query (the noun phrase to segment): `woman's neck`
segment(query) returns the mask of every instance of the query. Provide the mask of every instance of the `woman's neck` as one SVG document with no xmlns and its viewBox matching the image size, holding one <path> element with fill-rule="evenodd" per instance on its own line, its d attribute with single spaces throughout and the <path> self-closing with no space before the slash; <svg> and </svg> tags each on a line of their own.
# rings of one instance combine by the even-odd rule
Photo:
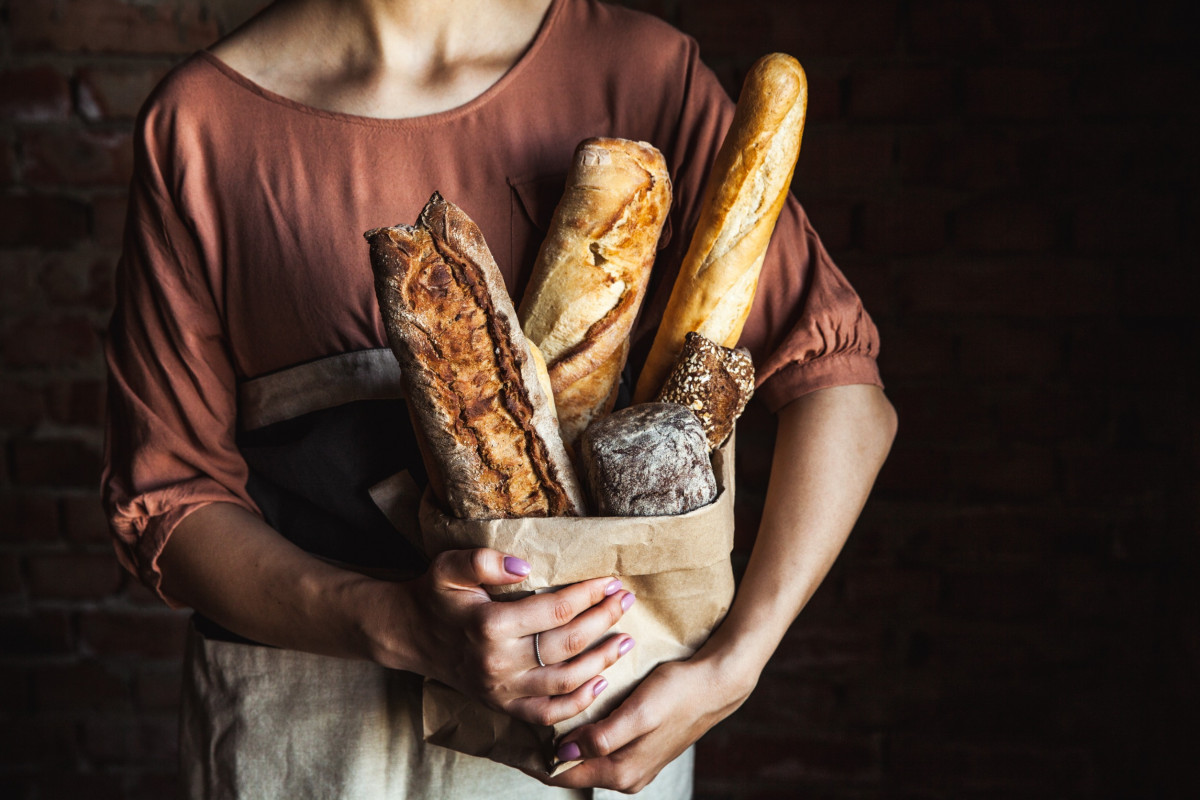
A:
<svg viewBox="0 0 1200 800">
<path fill-rule="evenodd" d="M 286 0 L 273 5 L 211 49 L 216 56 L 260 86 L 299 102 L 332 111 L 379 117 L 420 116 L 457 107 L 484 92 L 515 64 L 533 39 L 552 0 Z"/>
</svg>

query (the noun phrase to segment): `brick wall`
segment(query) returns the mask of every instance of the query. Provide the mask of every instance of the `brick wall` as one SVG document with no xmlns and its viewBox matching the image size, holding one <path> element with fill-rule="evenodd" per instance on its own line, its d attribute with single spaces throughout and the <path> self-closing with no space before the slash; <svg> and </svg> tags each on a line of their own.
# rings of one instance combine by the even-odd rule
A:
<svg viewBox="0 0 1200 800">
<path fill-rule="evenodd" d="M 929 798 L 1190 796 L 1183 771 L 1200 744 L 1194 731 L 1200 619 L 1194 587 L 1197 563 L 1197 222 L 1195 123 L 1200 85 L 1184 3 L 1062 0 L 649 0 L 626 3 L 659 14 L 693 35 L 732 93 L 755 56 L 778 48 L 800 57 L 811 79 L 810 119 L 794 187 L 834 255 L 860 291 L 884 335 L 884 376 L 901 416 L 901 435 L 847 551 L 788 637 L 748 704 L 702 742 L 699 783 L 702 798 L 877 797 Z M 255 0 L 0 0 L 0 371 L 0 795 L 7 797 L 170 798 L 183 616 L 162 608 L 115 566 L 96 499 L 104 379 L 98 338 L 109 309 L 130 159 L 130 123 L 144 95 L 169 66 L 247 16 Z M 741 543 L 748 543 L 763 490 L 760 464 L 742 463 Z M 742 425 L 741 444 L 768 444 L 772 422 L 755 413 Z"/>
</svg>

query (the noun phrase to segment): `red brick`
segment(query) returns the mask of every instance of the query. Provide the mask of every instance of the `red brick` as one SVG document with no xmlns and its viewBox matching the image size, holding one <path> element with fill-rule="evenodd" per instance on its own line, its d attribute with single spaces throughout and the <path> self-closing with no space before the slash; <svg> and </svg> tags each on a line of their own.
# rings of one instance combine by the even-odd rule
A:
<svg viewBox="0 0 1200 800">
<path fill-rule="evenodd" d="M 134 656 L 154 658 L 181 658 L 188 621 L 187 614 L 165 612 L 149 613 L 138 611 L 105 611 L 85 611 L 80 620 L 80 635 L 87 652 L 107 656 Z"/>
<path fill-rule="evenodd" d="M 122 800 L 185 800 L 181 783 L 172 764 L 168 764 L 164 770 L 151 772 L 141 771 L 128 787 Z"/>
<path fill-rule="evenodd" d="M 182 677 L 180 667 L 176 662 L 168 666 L 146 666 L 139 668 L 134 681 L 134 698 L 139 709 L 174 711 L 179 707 Z"/>
<path fill-rule="evenodd" d="M 107 312 L 112 308 L 114 275 L 113 258 L 99 258 L 90 250 L 51 254 L 37 259 L 34 264 L 37 285 L 43 298 L 53 307 L 82 306 L 102 312 Z"/>
<path fill-rule="evenodd" d="M 1173 316 L 1182 326 L 1177 334 L 1193 329 L 1186 327 L 1187 321 L 1195 318 L 1197 306 L 1195 298 L 1200 297 L 1200 275 L 1184 257 L 1173 256 L 1166 260 L 1150 257 L 1129 260 L 1123 263 L 1118 275 L 1118 286 L 1121 313 L 1130 317 L 1170 320 Z M 1177 351 L 1179 347 L 1172 347 L 1171 352 Z"/>
<path fill-rule="evenodd" d="M 91 238 L 99 245 L 103 247 L 119 248 L 123 242 L 126 211 L 128 199 L 126 194 L 107 194 L 94 196 L 91 201 Z"/>
<path fill-rule="evenodd" d="M 779 50 L 797 55 L 802 61 L 825 56 L 873 54 L 894 49 L 898 36 L 897 3 L 865 0 L 821 0 L 799 4 L 783 0 L 771 0 L 753 5 L 734 5 L 718 0 L 689 0 L 680 4 L 680 28 L 698 39 L 704 57 L 709 58 Z"/>
<path fill-rule="evenodd" d="M 15 183 L 17 174 L 16 169 L 16 158 L 12 143 L 6 137 L 0 140 L 0 185 Z"/>
<path fill-rule="evenodd" d="M 47 720 L 37 716 L 27 717 L 15 717 L 6 715 L 5 725 L 0 725 L 0 762 L 6 767 L 19 767 L 23 770 L 43 774 L 55 770 L 61 771 L 76 768 L 78 755 L 74 725 L 67 721 Z"/>
<path fill-rule="evenodd" d="M 1011 258 L 959 259 L 952 261 L 931 261 L 900 275 L 899 288 L 905 310 L 915 314 L 945 314 L 968 315 L 988 314 L 1061 318 L 1110 313 L 1116 308 L 1115 277 L 1111 268 L 1096 262 L 1049 256 Z"/>
<path fill-rule="evenodd" d="M 783 671 L 794 671 L 806 668 L 835 666 L 840 667 L 878 663 L 883 655 L 883 634 L 859 627 L 816 628 L 808 622 L 816 615 L 810 606 L 802 612 L 798 621 L 785 636 L 772 659 L 772 669 Z M 830 586 L 823 586 L 817 594 L 830 594 Z"/>
<path fill-rule="evenodd" d="M 851 247 L 853 243 L 853 221 L 856 208 L 855 202 L 847 199 L 819 197 L 802 199 L 803 207 L 826 249 L 834 253 Z"/>
<path fill-rule="evenodd" d="M 1005 132 L 998 130 L 949 134 L 944 132 L 916 131 L 902 135 L 899 140 L 899 175 L 905 185 L 920 185 L 977 190 L 1015 187 L 1026 185 L 1019 144 Z"/>
<path fill-rule="evenodd" d="M 916 0 L 910 7 L 910 40 L 915 51 L 924 52 L 978 55 L 981 51 L 991 52 L 1008 44 L 997 21 L 993 3 L 983 0 Z"/>
<path fill-rule="evenodd" d="M 95 718 L 84 722 L 81 738 L 81 749 L 88 757 L 104 765 L 132 764 L 165 766 L 177 758 L 177 723 L 173 715 L 141 715 L 135 719 L 124 719 L 117 717 Z"/>
<path fill-rule="evenodd" d="M 19 557 L 15 554 L 5 553 L 0 553 L 0 600 L 6 601 L 21 597 L 24 593 L 24 583 L 21 573 Z"/>
<path fill-rule="evenodd" d="M 991 619 L 1008 620 L 1035 618 L 1048 612 L 1054 603 L 1054 587 L 1045 569 L 1002 570 L 990 568 L 967 572 L 952 572 L 943 576 L 944 593 L 943 602 L 944 613 L 951 618 Z"/>
<path fill-rule="evenodd" d="M 899 35 L 899 3 L 885 0 L 820 0 L 798 3 L 787 0 L 772 0 L 772 38 L 777 48 L 797 55 L 801 60 L 827 56 L 867 55 L 874 56 L 895 50 Z M 691 3 L 683 3 L 685 8 Z"/>
<path fill-rule="evenodd" d="M 992 402 L 987 393 L 978 386 L 969 384 L 942 386 L 933 396 L 926 385 L 901 385 L 892 387 L 887 391 L 900 417 L 901 435 L 906 443 L 970 444 L 988 444 L 994 441 L 995 433 L 991 410 Z"/>
<path fill-rule="evenodd" d="M 1109 398 L 1089 387 L 1069 386 L 1026 385 L 1005 393 L 997 403 L 998 431 L 1007 441 L 1045 443 L 1097 438 L 1103 431 L 1109 416 Z"/>
<path fill-rule="evenodd" d="M 919 320 L 905 321 L 903 325 L 876 320 L 880 330 L 881 348 L 879 363 L 886 382 L 907 378 L 943 376 L 952 374 L 957 368 L 957 339 L 951 328 L 924 324 Z"/>
<path fill-rule="evenodd" d="M 98 358 L 100 351 L 100 338 L 94 322 L 82 316 L 67 316 L 55 319 L 44 316 L 27 317 L 12 324 L 5 332 L 3 338 L 3 352 L 4 362 L 11 367 L 20 368 L 50 366 L 54 367 L 92 363 Z"/>
<path fill-rule="evenodd" d="M 91 800 L 124 800 L 125 796 L 122 789 L 123 780 L 119 776 L 107 774 L 86 773 L 46 774 L 38 774 L 35 780 L 37 800 L 77 800 L 82 797 Z"/>
<path fill-rule="evenodd" d="M 36 599 L 87 599 L 100 600 L 113 593 L 119 587 L 120 575 L 115 557 L 111 555 L 69 553 L 37 556 L 31 556 L 28 560 L 29 583 L 31 593 Z"/>
<path fill-rule="evenodd" d="M 892 255 L 913 255 L 935 252 L 945 248 L 947 228 L 948 201 L 936 195 L 910 193 L 905 199 L 869 203 L 865 206 L 863 228 L 863 246 L 867 251 Z"/>
<path fill-rule="evenodd" d="M 1140 116 L 1160 118 L 1186 114 L 1190 111 L 1180 98 L 1197 96 L 1200 91 L 1195 71 L 1173 65 L 1143 65 L 1126 63 L 1119 65 L 1098 66 L 1083 71 L 1080 75 L 1076 103 L 1079 113 L 1090 116 L 1106 118 Z"/>
<path fill-rule="evenodd" d="M 886 132 L 845 130 L 817 127 L 806 131 L 801 152 L 796 168 L 795 183 L 806 191 L 824 191 L 830 189 L 860 188 L 876 186 L 888 180 L 891 168 L 893 153 L 893 140 L 891 134 Z"/>
<path fill-rule="evenodd" d="M 46 392 L 48 415 L 51 420 L 67 425 L 99 427 L 103 422 L 105 398 L 105 385 L 102 379 L 85 379 L 84 380 L 56 382 L 49 385 Z"/>
<path fill-rule="evenodd" d="M 734 737 L 723 735 L 714 736 L 716 746 L 706 750 L 706 757 L 697 759 L 697 776 L 745 780 L 758 778 L 784 782 L 820 776 L 839 776 L 845 778 L 866 777 L 879 767 L 880 755 L 878 743 L 870 738 L 820 738 L 793 733 L 789 735 L 746 735 Z"/>
<path fill-rule="evenodd" d="M 11 69 L 0 72 L 0 115 L 6 119 L 19 122 L 46 122 L 64 120 L 69 117 L 71 108 L 69 84 L 66 76 L 51 66 L 36 66 L 22 69 Z"/>
<path fill-rule="evenodd" d="M 856 616 L 860 614 L 890 618 L 900 615 L 905 617 L 932 610 L 936 607 L 940 593 L 940 579 L 938 573 L 930 569 L 914 569 L 891 566 L 871 568 L 860 565 L 847 572 L 845 593 L 848 607 Z"/>
<path fill-rule="evenodd" d="M 71 664 L 56 664 L 46 665 L 38 669 L 34 677 L 34 693 L 38 709 L 43 712 L 71 712 L 81 715 L 85 712 L 94 711 L 132 710 L 128 681 L 103 664 L 95 661 L 84 661 Z"/>
<path fill-rule="evenodd" d="M 965 110 L 968 116 L 986 119 L 1004 119 L 1025 120 L 1048 119 L 1065 116 L 1069 111 L 1071 75 L 1061 70 L 1009 67 L 988 67 L 970 72 L 965 78 Z"/>
<path fill-rule="evenodd" d="M 769 664 L 754 691 L 731 720 L 745 731 L 766 728 L 811 726 L 819 729 L 835 724 L 839 704 L 838 687 L 829 681 L 817 678 L 799 677 L 789 672 L 775 672 Z"/>
<path fill-rule="evenodd" d="M 1052 250 L 1058 243 L 1060 222 L 1054 207 L 1035 201 L 1022 201 L 1009 198 L 974 204 L 958 211 L 955 215 L 955 238 L 959 247 L 970 252 L 1000 253 L 1009 252 L 1034 252 Z"/>
<path fill-rule="evenodd" d="M 59 531 L 59 519 L 56 501 L 52 497 L 24 492 L 8 492 L 0 496 L 0 519 L 4 519 L 4 525 L 0 527 L 5 542 L 49 542 L 57 539 Z"/>
<path fill-rule="evenodd" d="M 39 185 L 108 186 L 127 187 L 132 173 L 133 157 L 132 136 L 128 130 L 111 131 L 94 129 L 61 129 L 29 130 L 21 137 L 27 165 L 22 176 L 26 182 Z"/>
<path fill-rule="evenodd" d="M 1049 449 L 1035 446 L 992 448 L 984 451 L 967 451 L 948 453 L 951 485 L 961 491 L 967 499 L 984 500 L 1013 500 L 1051 497 L 1059 488 L 1054 455 Z"/>
<path fill-rule="evenodd" d="M 13 441 L 11 454 L 14 482 L 24 486 L 80 487 L 93 488 L 99 484 L 100 472 L 100 460 L 98 448 L 79 439 L 35 438 L 21 437 Z"/>
<path fill-rule="evenodd" d="M 45 407 L 40 389 L 28 383 L 21 383 L 11 380 L 0 382 L 0 428 L 15 430 L 28 429 L 43 419 L 46 413 Z"/>
<path fill-rule="evenodd" d="M 1033 328 L 1022 325 L 1003 324 L 992 321 L 965 326 L 961 336 L 960 353 L 962 373 L 967 376 L 987 379 L 1015 378 L 1038 379 L 1049 378 L 1062 373 L 1064 367 L 1066 335 L 1057 330 L 1041 327 Z"/>
<path fill-rule="evenodd" d="M 10 41 L 17 52 L 45 51 L 132 54 L 166 54 L 183 55 L 211 44 L 218 37 L 217 21 L 203 0 L 169 0 L 149 6 L 124 0 L 62 0 L 54 3 L 16 3 L 9 10 Z"/>
<path fill-rule="evenodd" d="M 1089 197 L 1079 205 L 1074 218 L 1074 234 L 1076 250 L 1101 255 L 1125 254 L 1145 256 L 1168 252 L 1179 245 L 1181 210 L 1175 197 L 1163 195 L 1149 195 L 1133 196 L 1123 194 L 1119 196 Z"/>
<path fill-rule="evenodd" d="M 849 114 L 852 118 L 867 120 L 914 121 L 933 119 L 948 115 L 953 110 L 953 87 L 950 73 L 944 69 L 932 67 L 895 67 L 862 70 L 851 77 Z"/>
<path fill-rule="evenodd" d="M 88 213 L 86 205 L 70 198 L 44 194 L 20 195 L 9 194 L 0 196 L 0 246 L 28 246 L 54 250 L 68 248 L 83 240 L 87 234 Z"/>
<path fill-rule="evenodd" d="M 914 445 L 907 432 L 908 428 L 906 419 L 901 412 L 900 431 L 897 442 L 876 479 L 876 494 L 897 493 L 910 500 L 918 500 L 947 497 L 949 492 L 947 456 L 943 448 L 925 445 Z"/>
<path fill-rule="evenodd" d="M 1069 376 L 1078 382 L 1089 380 L 1128 386 L 1163 388 L 1180 386 L 1179 379 L 1194 362 L 1194 351 L 1174 327 L 1158 324 L 1137 324 L 1131 321 L 1121 325 L 1106 321 L 1102 324 L 1077 327 L 1071 331 Z"/>
<path fill-rule="evenodd" d="M 82 68 L 77 74 L 77 86 L 76 103 L 80 115 L 89 120 L 133 119 L 151 91 L 167 72 L 169 65 L 165 64 L 150 66 L 139 65 L 137 68 L 101 65 Z"/>
<path fill-rule="evenodd" d="M 92 494 L 77 496 L 67 496 L 62 499 L 61 508 L 66 537 L 73 542 L 84 544 L 106 543 L 110 541 L 108 524 L 98 497 Z"/>
<path fill-rule="evenodd" d="M 845 76 L 839 72 L 818 71 L 814 68 L 806 68 L 806 76 L 808 84 L 808 98 L 806 110 L 806 137 L 812 125 L 842 119 L 842 84 Z"/>
<path fill-rule="evenodd" d="M 73 651 L 73 641 L 67 616 L 63 611 L 36 611 L 24 614 L 0 614 L 0 641 L 4 642 L 4 656 L 37 656 L 66 654 Z"/>
<path fill-rule="evenodd" d="M 1092 3 L 1070 2 L 1048 3 L 1037 0 L 1001 0 L 997 14 L 1003 19 L 1006 30 L 1014 49 L 1022 49 L 1035 51 L 1073 49 L 1107 35 L 1120 34 L 1128 27 L 1129 21 L 1125 7 L 1118 3 Z"/>
</svg>

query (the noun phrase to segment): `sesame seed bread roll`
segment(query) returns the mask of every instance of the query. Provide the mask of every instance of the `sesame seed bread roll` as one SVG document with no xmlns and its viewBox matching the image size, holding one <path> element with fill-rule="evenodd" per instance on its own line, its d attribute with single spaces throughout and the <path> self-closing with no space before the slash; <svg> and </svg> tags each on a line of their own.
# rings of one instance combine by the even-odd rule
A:
<svg viewBox="0 0 1200 800">
<path fill-rule="evenodd" d="M 578 144 L 562 199 L 556 208 L 548 235 L 540 250 L 518 314 L 525 334 L 545 358 L 565 443 L 572 445 L 589 423 L 611 410 L 629 347 L 629 335 L 643 299 L 671 201 L 671 185 L 665 159 L 657 149 L 644 142 L 610 138 L 591 138 Z"/>
<path fill-rule="evenodd" d="M 698 223 L 634 394 L 634 402 L 646 402 L 658 392 L 682 348 L 686 334 L 695 331 L 723 347 L 735 347 L 752 304 L 767 247 L 788 192 L 801 143 L 807 103 L 807 76 L 793 57 L 777 53 L 761 57 L 746 77 L 732 123 L 709 175 Z"/>
</svg>

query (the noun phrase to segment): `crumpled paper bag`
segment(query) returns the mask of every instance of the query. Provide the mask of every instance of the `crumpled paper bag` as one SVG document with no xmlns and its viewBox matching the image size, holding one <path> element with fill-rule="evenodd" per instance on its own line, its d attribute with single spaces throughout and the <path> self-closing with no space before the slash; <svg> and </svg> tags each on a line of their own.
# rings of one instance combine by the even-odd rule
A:
<svg viewBox="0 0 1200 800">
<path fill-rule="evenodd" d="M 424 548 L 429 557 L 448 549 L 488 547 L 523 558 L 533 566 L 529 578 L 516 586 L 490 587 L 493 597 L 513 599 L 596 577 L 615 576 L 638 600 L 609 633 L 630 633 L 636 641 L 634 649 L 603 673 L 611 685 L 583 713 L 553 726 L 536 725 L 515 719 L 475 701 L 444 684 L 426 678 L 423 690 L 424 739 L 429 742 L 524 769 L 558 775 L 578 762 L 562 763 L 555 758 L 555 741 L 578 726 L 608 716 L 659 663 L 687 658 L 703 644 L 728 610 L 735 590 L 730 556 L 734 532 L 733 436 L 712 457 L 718 485 L 718 499 L 705 507 L 674 517 L 613 517 L 462 520 L 445 516 L 425 495 L 418 515 Z"/>
</svg>

